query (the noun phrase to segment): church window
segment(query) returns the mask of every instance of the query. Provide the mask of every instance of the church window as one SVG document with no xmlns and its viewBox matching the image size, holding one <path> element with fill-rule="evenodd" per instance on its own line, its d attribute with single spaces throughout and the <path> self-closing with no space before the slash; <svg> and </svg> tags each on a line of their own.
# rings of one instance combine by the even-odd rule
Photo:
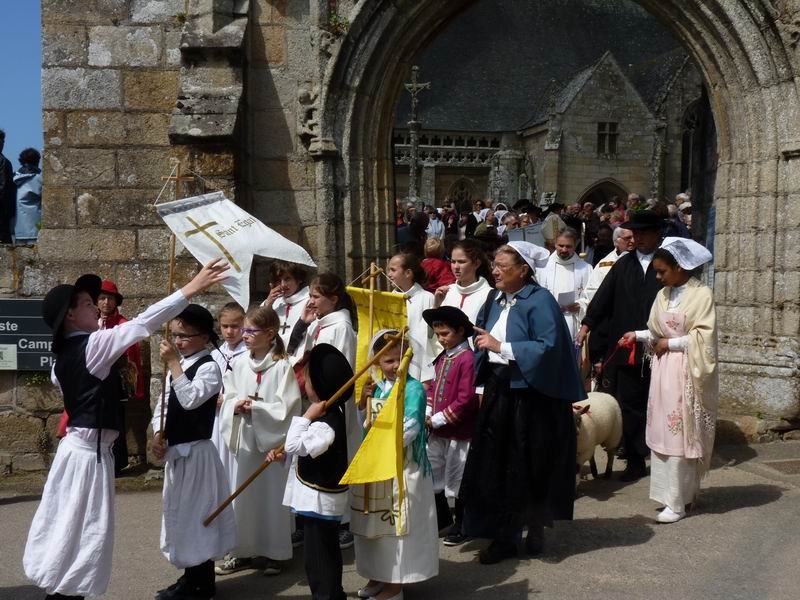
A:
<svg viewBox="0 0 800 600">
<path fill-rule="evenodd" d="M 618 123 L 614 122 L 598 122 L 597 129 L 597 154 L 603 156 L 613 156 L 617 154 Z"/>
</svg>

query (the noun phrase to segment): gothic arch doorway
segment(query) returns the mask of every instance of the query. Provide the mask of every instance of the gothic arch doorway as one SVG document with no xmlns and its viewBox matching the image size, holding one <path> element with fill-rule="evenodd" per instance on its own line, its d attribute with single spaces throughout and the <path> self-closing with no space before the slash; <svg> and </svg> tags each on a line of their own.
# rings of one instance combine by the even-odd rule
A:
<svg viewBox="0 0 800 600">
<path fill-rule="evenodd" d="M 615 198 L 620 201 L 626 198 L 628 191 L 618 182 L 612 179 L 605 179 L 596 182 L 590 186 L 582 193 L 578 202 L 582 204 L 586 202 L 592 202 L 596 208 Z"/>
<path fill-rule="evenodd" d="M 449 189 L 447 195 L 447 199 L 454 202 L 459 213 L 471 211 L 472 202 L 475 197 L 476 189 L 474 182 L 466 177 L 462 177 L 454 182 Z"/>
</svg>

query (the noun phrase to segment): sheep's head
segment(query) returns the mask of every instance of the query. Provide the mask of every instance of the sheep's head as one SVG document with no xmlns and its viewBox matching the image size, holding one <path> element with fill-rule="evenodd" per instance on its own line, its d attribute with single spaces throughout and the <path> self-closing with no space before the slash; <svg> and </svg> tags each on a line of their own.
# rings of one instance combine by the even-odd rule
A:
<svg viewBox="0 0 800 600">
<path fill-rule="evenodd" d="M 589 412 L 590 405 L 580 406 L 582 405 L 573 404 L 573 415 L 575 423 L 576 430 L 580 430 L 581 423 L 583 415 Z"/>
</svg>

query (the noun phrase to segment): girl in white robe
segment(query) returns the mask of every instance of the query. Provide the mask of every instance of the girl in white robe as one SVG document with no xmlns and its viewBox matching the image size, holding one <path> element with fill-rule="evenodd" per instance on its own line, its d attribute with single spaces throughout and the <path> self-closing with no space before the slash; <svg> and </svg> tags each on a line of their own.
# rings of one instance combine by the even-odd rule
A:
<svg viewBox="0 0 800 600">
<path fill-rule="evenodd" d="M 400 293 L 404 293 L 407 297 L 406 304 L 410 343 L 413 350 L 413 355 L 409 369 L 409 375 L 424 384 L 431 381 L 434 377 L 433 358 L 438 355 L 441 349 L 433 334 L 432 330 L 422 316 L 423 311 L 433 307 L 434 303 L 434 295 L 424 289 L 421 284 L 425 282 L 427 276 L 417 257 L 410 253 L 398 253 L 389 260 L 387 271 L 387 276 L 398 289 Z"/>
<path fill-rule="evenodd" d="M 106 592 L 111 575 L 114 534 L 114 465 L 110 447 L 119 432 L 109 428 L 69 426 L 66 435 L 60 442 L 47 477 L 41 500 L 30 527 L 23 557 L 24 575 L 50 596 L 100 596 Z M 59 346 L 68 337 L 87 336 L 82 365 L 96 380 L 104 381 L 113 373 L 114 365 L 130 346 L 148 337 L 187 306 L 189 298 L 225 278 L 226 265 L 214 261 L 205 266 L 192 281 L 180 290 L 153 305 L 135 318 L 112 329 L 99 330 L 96 302 L 100 292 L 101 279 L 95 275 L 83 276 L 73 285 L 59 285 L 49 291 L 43 302 L 43 319 L 53 331 L 53 345 L 57 360 L 51 378 L 56 387 L 64 388 L 58 374 Z M 76 390 L 81 394 L 84 383 L 95 384 L 87 380 Z"/>
<path fill-rule="evenodd" d="M 417 380 L 407 377 L 405 390 L 403 426 L 404 466 L 403 471 L 405 494 L 404 507 L 398 504 L 397 485 L 394 480 L 353 487 L 352 528 L 355 535 L 356 567 L 359 574 L 370 581 L 357 593 L 359 597 L 380 600 L 401 600 L 403 596 L 402 585 L 424 581 L 438 575 L 438 531 L 432 474 L 425 447 L 425 419 L 426 399 L 425 390 Z M 371 402 L 373 419 L 380 412 L 394 385 L 401 358 L 400 348 L 396 347 L 381 357 L 378 364 L 384 378 L 381 382 L 365 386 L 359 406 L 365 414 L 366 402 Z M 386 344 L 385 334 L 394 332 L 382 330 L 372 340 L 371 355 L 379 352 Z M 395 519 L 400 511 L 404 512 L 406 528 L 403 535 L 397 535 Z M 365 514 L 364 492 L 369 489 L 369 512 Z"/>
<path fill-rule="evenodd" d="M 245 352 L 246 348 L 242 336 L 242 329 L 245 312 L 237 302 L 230 302 L 223 306 L 218 315 L 218 322 L 223 343 L 212 351 L 212 356 L 219 367 L 223 376 L 232 369 L 232 363 L 235 357 Z M 218 398 L 216 415 L 211 439 L 219 453 L 222 464 L 233 490 L 237 475 L 236 464 L 236 457 L 230 451 L 227 445 L 221 437 L 219 431 L 219 411 L 222 406 L 224 387 Z"/>
<path fill-rule="evenodd" d="M 302 334 L 298 331 L 294 336 L 294 343 L 292 335 L 305 310 L 309 297 L 309 289 L 307 283 L 307 271 L 302 265 L 281 261 L 274 261 L 270 267 L 270 293 L 261 306 L 271 306 L 278 316 L 280 321 L 279 334 L 292 362 L 299 360 L 305 351 Z"/>
<path fill-rule="evenodd" d="M 489 294 L 493 289 L 487 280 L 492 280 L 489 268 L 489 261 L 480 245 L 473 240 L 465 240 L 455 244 L 451 253 L 451 268 L 457 282 L 448 286 L 443 286 L 436 291 L 434 306 L 453 306 L 465 313 L 470 321 L 474 323 Z"/>
<path fill-rule="evenodd" d="M 234 360 L 232 371 L 226 374 L 224 400 L 220 413 L 220 431 L 231 452 L 237 456 L 238 468 L 236 487 L 242 484 L 260 465 L 269 451 L 283 444 L 292 418 L 300 414 L 300 389 L 278 333 L 279 319 L 271 307 L 256 307 L 247 312 L 243 333 L 248 352 Z M 277 562 L 292 558 L 292 518 L 289 509 L 281 504 L 287 476 L 285 469 L 273 468 L 265 471 L 233 502 L 238 541 L 230 559 L 217 567 L 217 574 L 228 574 L 250 567 L 252 557 L 263 556 L 268 559 L 265 574 L 273 575 L 281 572 Z"/>
</svg>

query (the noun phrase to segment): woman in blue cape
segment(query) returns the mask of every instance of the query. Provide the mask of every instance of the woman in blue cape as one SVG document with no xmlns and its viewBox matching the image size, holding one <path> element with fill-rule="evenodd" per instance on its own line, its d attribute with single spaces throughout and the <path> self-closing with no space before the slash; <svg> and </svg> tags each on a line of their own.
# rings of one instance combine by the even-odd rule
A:
<svg viewBox="0 0 800 600">
<path fill-rule="evenodd" d="M 481 563 L 490 564 L 515 556 L 523 527 L 528 526 L 527 553 L 534 555 L 542 552 L 543 526 L 551 526 L 554 519 L 572 519 L 575 490 L 576 433 L 571 404 L 586 397 L 578 369 L 574 346 L 558 305 L 550 293 L 536 283 L 533 276 L 537 262 L 547 258 L 547 251 L 527 242 L 512 242 L 498 249 L 492 271 L 498 292 L 490 295 L 476 320 L 476 385 L 483 388 L 484 396 L 466 465 L 460 494 L 465 506 L 464 526 L 469 537 L 489 537 L 492 543 L 478 555 Z"/>
</svg>

